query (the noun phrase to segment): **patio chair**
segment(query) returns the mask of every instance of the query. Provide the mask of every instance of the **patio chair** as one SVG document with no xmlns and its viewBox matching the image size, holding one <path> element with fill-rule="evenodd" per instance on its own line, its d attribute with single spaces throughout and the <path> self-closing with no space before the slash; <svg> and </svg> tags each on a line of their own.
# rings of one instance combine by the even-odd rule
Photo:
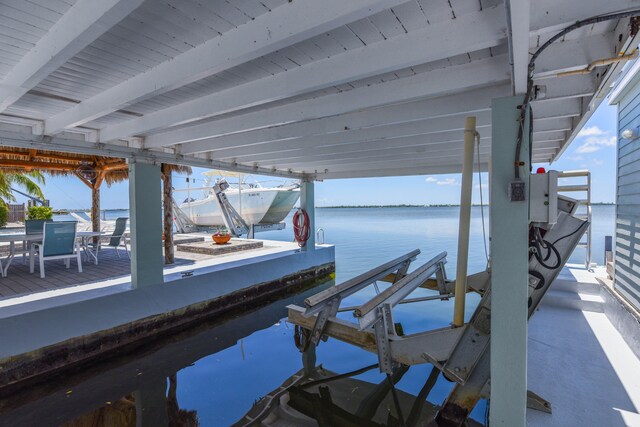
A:
<svg viewBox="0 0 640 427">
<path fill-rule="evenodd" d="M 49 220 L 25 220 L 25 234 L 29 235 L 32 234 L 43 234 L 43 229 L 45 222 L 53 222 L 50 218 Z M 24 240 L 23 245 L 23 249 L 22 253 L 23 259 L 23 263 L 25 263 L 25 256 L 30 253 L 29 242 Z M 35 242 L 31 241 L 31 243 L 41 243 L 39 242 Z"/>
<path fill-rule="evenodd" d="M 25 233 L 28 234 L 34 234 L 43 233 L 44 224 L 47 222 L 52 222 L 52 220 L 25 220 Z"/>
<path fill-rule="evenodd" d="M 41 243 L 32 243 L 30 253 L 30 273 L 34 273 L 35 256 L 37 252 L 39 257 L 40 277 L 45 278 L 44 260 L 64 259 L 66 268 L 70 268 L 70 258 L 76 258 L 79 272 L 82 272 L 82 268 L 80 246 L 76 238 L 76 232 L 77 222 L 65 221 L 63 222 L 45 222 L 43 229 L 43 239 Z"/>
<path fill-rule="evenodd" d="M 110 236 L 102 236 L 98 241 L 98 251 L 96 254 L 104 247 L 110 247 L 114 248 L 116 254 L 120 259 L 120 254 L 118 248 L 123 247 L 128 257 L 130 257 L 129 251 L 125 236 L 126 228 L 128 217 L 118 217 L 115 222 L 115 228 L 113 232 Z M 106 242 L 102 243 L 104 239 Z M 90 246 L 94 246 L 92 243 Z"/>
</svg>

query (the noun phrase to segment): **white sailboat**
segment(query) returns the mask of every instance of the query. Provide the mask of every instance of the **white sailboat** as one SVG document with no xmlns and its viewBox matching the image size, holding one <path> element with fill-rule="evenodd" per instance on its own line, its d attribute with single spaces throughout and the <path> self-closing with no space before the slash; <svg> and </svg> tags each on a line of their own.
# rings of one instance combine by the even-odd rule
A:
<svg viewBox="0 0 640 427">
<path fill-rule="evenodd" d="M 207 179 L 207 186 L 199 188 L 189 188 L 187 198 L 178 206 L 189 218 L 195 225 L 206 226 L 224 225 L 223 217 L 211 184 L 218 176 L 233 177 L 238 178 L 238 184 L 227 189 L 225 193 L 230 203 L 248 224 L 273 224 L 281 222 L 288 215 L 300 196 L 299 184 L 285 184 L 274 187 L 265 187 L 257 182 L 247 182 L 247 177 L 239 174 L 215 171 L 210 171 L 203 174 Z M 197 199 L 192 198 L 190 192 L 199 190 L 205 191 L 204 197 Z"/>
</svg>

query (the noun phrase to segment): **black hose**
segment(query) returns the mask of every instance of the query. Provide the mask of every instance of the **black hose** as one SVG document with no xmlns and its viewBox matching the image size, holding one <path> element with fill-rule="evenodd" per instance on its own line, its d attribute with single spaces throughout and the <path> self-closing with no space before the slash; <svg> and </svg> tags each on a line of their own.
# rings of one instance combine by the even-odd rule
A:
<svg viewBox="0 0 640 427">
<path fill-rule="evenodd" d="M 560 39 L 570 32 L 587 25 L 591 25 L 602 22 L 640 16 L 640 8 L 627 11 L 592 17 L 584 20 L 578 21 L 562 30 L 552 37 L 539 48 L 536 51 L 531 57 L 528 66 L 527 87 L 523 102 L 520 108 L 520 122 L 522 128 L 527 112 L 530 108 L 530 103 L 534 85 L 533 78 L 535 67 L 535 63 L 540 54 L 556 41 Z M 522 143 L 523 133 L 521 129 L 519 129 L 516 145 L 516 151 L 514 164 L 515 170 L 515 178 L 519 179 L 520 156 Z M 529 144 L 532 145 L 533 125 L 532 114 L 530 112 L 529 135 Z M 530 157 L 530 167 L 532 158 Z M 530 148 L 530 156 L 532 152 Z"/>
<path fill-rule="evenodd" d="M 561 256 L 555 245 L 548 241 L 543 239 L 541 235 L 538 227 L 536 227 L 534 231 L 534 240 L 530 243 L 530 247 L 534 247 L 533 253 L 539 263 L 545 268 L 550 270 L 554 270 L 558 268 L 562 263 Z M 552 251 L 555 256 L 556 262 L 552 266 L 546 263 L 550 258 Z M 546 249 L 546 254 L 542 255 L 542 249 Z"/>
</svg>

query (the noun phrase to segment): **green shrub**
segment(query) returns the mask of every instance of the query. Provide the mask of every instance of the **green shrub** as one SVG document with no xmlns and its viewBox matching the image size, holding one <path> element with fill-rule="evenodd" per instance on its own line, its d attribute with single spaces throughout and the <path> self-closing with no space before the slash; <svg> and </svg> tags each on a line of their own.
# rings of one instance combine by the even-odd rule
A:
<svg viewBox="0 0 640 427">
<path fill-rule="evenodd" d="M 8 215 L 8 207 L 0 202 L 0 227 L 4 227 L 7 223 Z"/>
<path fill-rule="evenodd" d="M 32 220 L 47 220 L 52 219 L 53 215 L 53 210 L 51 207 L 43 206 L 32 206 L 27 209 L 27 219 Z"/>
</svg>

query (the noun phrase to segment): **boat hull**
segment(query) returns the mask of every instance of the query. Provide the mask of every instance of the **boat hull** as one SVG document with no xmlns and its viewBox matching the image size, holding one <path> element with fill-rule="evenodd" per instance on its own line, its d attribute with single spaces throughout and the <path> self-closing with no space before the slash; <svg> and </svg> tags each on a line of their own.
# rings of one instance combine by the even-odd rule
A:
<svg viewBox="0 0 640 427">
<path fill-rule="evenodd" d="M 299 198 L 300 192 L 298 188 L 257 188 L 253 189 L 243 189 L 240 195 L 237 189 L 229 189 L 225 193 L 230 203 L 248 224 L 269 224 L 281 222 L 291 210 Z M 182 203 L 179 208 L 197 225 L 204 226 L 219 226 L 225 224 L 215 195 L 211 195 L 203 199 Z"/>
</svg>

